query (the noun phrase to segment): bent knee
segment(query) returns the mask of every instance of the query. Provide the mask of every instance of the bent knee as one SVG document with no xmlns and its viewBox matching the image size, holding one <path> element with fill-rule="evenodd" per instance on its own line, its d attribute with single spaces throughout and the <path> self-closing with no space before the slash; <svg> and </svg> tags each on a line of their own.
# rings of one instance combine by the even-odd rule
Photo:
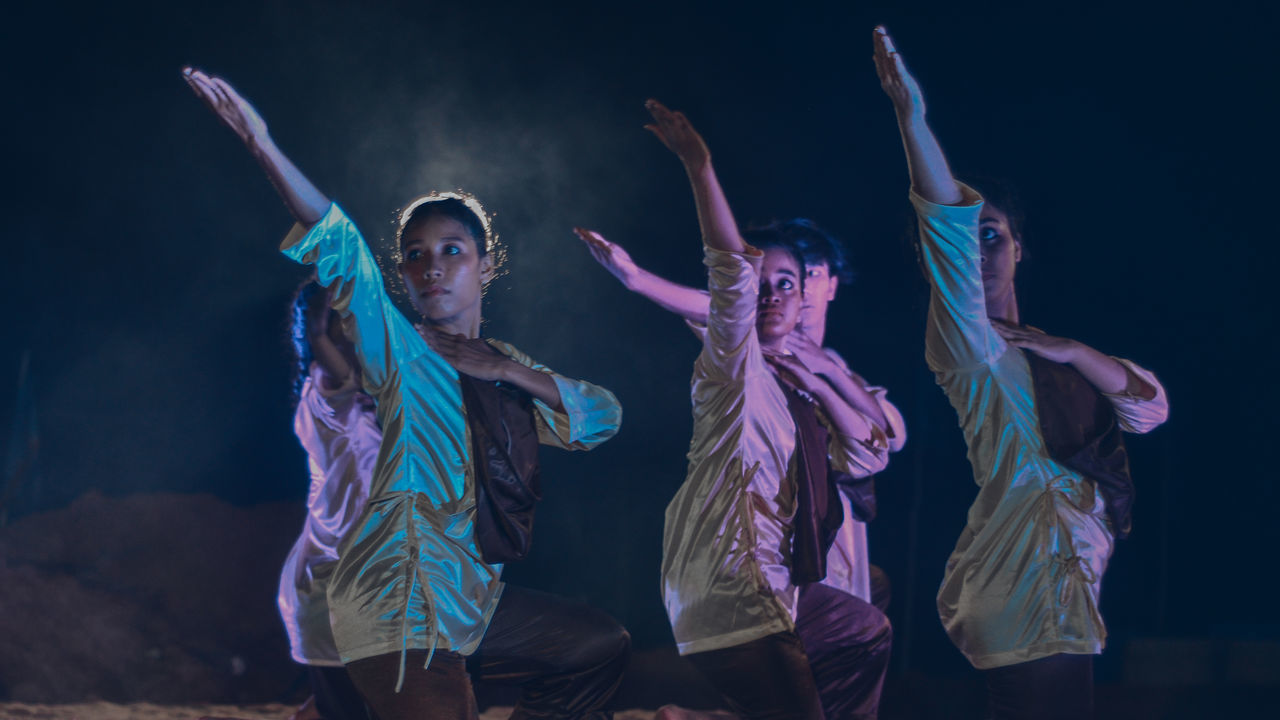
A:
<svg viewBox="0 0 1280 720">
<path fill-rule="evenodd" d="M 631 636 L 624 626 L 606 614 L 597 610 L 593 610 L 590 621 L 580 626 L 576 634 L 577 650 L 573 655 L 574 664 L 583 667 L 607 664 L 619 657 L 629 656 L 631 645 Z"/>
</svg>

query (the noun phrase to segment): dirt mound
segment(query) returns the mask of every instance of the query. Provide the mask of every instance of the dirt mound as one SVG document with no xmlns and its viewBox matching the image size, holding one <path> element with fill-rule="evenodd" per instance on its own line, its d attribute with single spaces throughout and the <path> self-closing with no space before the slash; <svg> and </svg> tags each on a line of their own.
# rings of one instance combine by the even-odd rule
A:
<svg viewBox="0 0 1280 720">
<path fill-rule="evenodd" d="M 278 503 L 239 508 L 207 494 L 151 494 L 112 498 L 90 492 L 63 509 L 24 517 L 0 530 L 0 699 L 23 702 L 60 703 L 99 699 L 114 702 L 237 702 L 290 699 L 302 688 L 302 674 L 289 658 L 287 642 L 274 605 L 279 569 L 302 523 L 302 504 Z"/>
</svg>

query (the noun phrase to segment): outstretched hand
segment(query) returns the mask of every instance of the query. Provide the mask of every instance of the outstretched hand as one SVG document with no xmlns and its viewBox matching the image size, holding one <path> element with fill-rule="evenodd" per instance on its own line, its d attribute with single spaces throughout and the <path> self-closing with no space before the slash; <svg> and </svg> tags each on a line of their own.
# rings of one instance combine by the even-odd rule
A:
<svg viewBox="0 0 1280 720">
<path fill-rule="evenodd" d="M 1026 350 L 1051 361 L 1061 363 L 1069 363 L 1076 359 L 1080 344 L 1072 339 L 1048 335 L 1035 327 L 1016 325 L 992 318 L 991 322 L 996 331 L 1011 345 Z"/>
<path fill-rule="evenodd" d="M 825 391 L 831 389 L 830 385 L 808 367 L 796 355 L 774 354 L 769 354 L 765 357 L 783 379 L 796 388 L 812 395 L 816 396 Z"/>
<path fill-rule="evenodd" d="M 907 69 L 892 40 L 883 26 L 878 26 L 873 30 L 874 61 L 881 86 L 892 102 L 899 118 L 922 117 L 925 112 L 925 102 L 919 84 Z"/>
<path fill-rule="evenodd" d="M 785 338 L 786 348 L 792 352 L 804 365 L 814 373 L 820 375 L 829 375 L 842 371 L 826 353 L 801 327 L 797 328 Z"/>
<path fill-rule="evenodd" d="M 462 335 L 445 332 L 425 325 L 415 324 L 415 328 L 428 345 L 457 371 L 479 380 L 498 381 L 506 379 L 505 371 L 513 361 L 505 355 L 496 351 L 482 338 L 468 338 Z"/>
<path fill-rule="evenodd" d="M 644 105 L 654 119 L 654 123 L 644 125 L 645 129 L 653 133 L 662 141 L 664 145 L 678 156 L 688 172 L 692 173 L 702 169 L 710 163 L 710 153 L 703 139 L 681 112 L 670 110 L 657 100 L 649 99 Z"/>
<path fill-rule="evenodd" d="M 268 139 L 267 127 L 260 115 L 239 93 L 221 78 L 209 75 L 197 69 L 186 66 L 183 70 L 184 79 L 195 93 L 219 118 L 228 127 L 251 149 Z"/>
<path fill-rule="evenodd" d="M 586 245 L 593 258 L 627 287 L 631 288 L 636 277 L 639 273 L 639 269 L 628 253 L 620 246 L 607 240 L 597 232 L 576 226 L 573 231 Z"/>
</svg>

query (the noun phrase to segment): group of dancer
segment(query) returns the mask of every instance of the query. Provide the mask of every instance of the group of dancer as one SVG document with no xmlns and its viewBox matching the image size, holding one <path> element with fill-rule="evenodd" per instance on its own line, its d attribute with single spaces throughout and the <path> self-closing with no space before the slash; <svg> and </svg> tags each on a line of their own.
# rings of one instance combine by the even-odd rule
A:
<svg viewBox="0 0 1280 720">
<path fill-rule="evenodd" d="M 312 480 L 306 524 L 281 577 L 279 599 L 295 660 L 308 666 L 314 692 L 313 717 L 476 718 L 471 678 L 520 686 L 515 718 L 606 718 L 628 662 L 630 636 L 612 617 L 583 603 L 501 582 L 502 564 L 525 556 L 539 486 L 537 444 L 588 451 L 615 434 L 622 420 L 618 399 L 602 387 L 559 375 L 508 344 L 481 336 L 482 298 L 504 255 L 484 208 L 466 193 L 433 193 L 411 202 L 400 214 L 396 262 L 417 318 L 409 319 L 392 304 L 375 258 L 353 222 L 280 152 L 254 108 L 220 79 L 187 67 L 185 80 L 255 156 L 297 222 L 281 251 L 316 271 L 296 296 L 294 334 L 299 360 L 295 430 L 309 457 Z M 694 425 L 686 480 L 666 509 L 660 587 L 678 648 L 739 718 L 875 718 L 888 664 L 892 633 L 884 611 L 886 584 L 867 562 L 865 523 L 876 515 L 873 477 L 906 440 L 905 424 L 883 388 L 871 386 L 823 342 L 828 304 L 849 276 L 840 244 L 807 219 L 740 229 L 718 182 L 707 146 L 685 117 L 651 100 L 649 130 L 681 160 L 692 187 L 708 273 L 707 290 L 678 286 L 636 266 L 625 251 L 592 230 L 575 229 L 595 259 L 629 288 L 682 317 L 701 340 L 691 388 Z M 1092 715 L 1092 657 L 1104 647 L 1098 593 L 1114 540 L 1128 533 L 1132 486 L 1120 431 L 1145 432 L 1164 420 L 1168 403 L 1155 376 L 1134 364 L 1022 324 L 1013 282 L 1023 243 L 1018 212 L 955 179 L 926 121 L 923 95 L 882 27 L 873 34 L 876 71 L 898 117 L 918 220 L 920 261 L 931 285 L 925 359 L 959 416 L 979 492 L 945 570 L 937 604 L 944 627 L 960 651 L 986 676 L 992 718 L 1086 718 Z M 667 706 L 665 718 L 698 717 L 701 713 Z"/>
</svg>

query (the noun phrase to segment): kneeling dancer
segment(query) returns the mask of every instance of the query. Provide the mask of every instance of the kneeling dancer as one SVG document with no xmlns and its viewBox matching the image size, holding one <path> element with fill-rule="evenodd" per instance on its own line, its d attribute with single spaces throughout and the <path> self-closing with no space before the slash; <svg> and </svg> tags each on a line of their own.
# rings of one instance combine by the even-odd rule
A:
<svg viewBox="0 0 1280 720">
<path fill-rule="evenodd" d="M 366 508 L 342 544 L 328 591 L 333 636 L 353 682 L 381 720 L 477 717 L 476 704 L 467 673 L 523 687 L 514 718 L 608 718 L 604 707 L 616 690 L 629 653 L 629 635 L 615 620 L 581 603 L 501 583 L 502 562 L 527 552 L 533 502 L 538 498 L 536 442 L 578 451 L 588 449 L 616 434 L 622 413 L 615 397 L 603 388 L 556 374 L 506 343 L 480 338 L 482 289 L 496 273 L 498 252 L 487 214 L 473 197 L 453 192 L 419 198 L 401 213 L 398 236 L 399 268 L 413 305 L 425 323 L 418 329 L 391 303 L 373 255 L 351 220 L 313 185 L 276 147 L 258 113 L 222 80 L 188 69 L 186 80 L 226 125 L 235 131 L 266 172 L 298 222 L 281 247 L 289 258 L 314 266 L 356 348 L 365 391 L 374 398 L 383 436 Z"/>
<path fill-rule="evenodd" d="M 945 631 L 971 664 L 985 673 L 992 720 L 1082 720 L 1093 716 L 1092 656 L 1102 651 L 1106 632 L 1099 606 L 1102 579 L 1116 539 L 1128 535 L 1133 488 L 1121 432 L 1146 433 L 1164 422 L 1169 411 L 1165 391 L 1154 375 L 1131 361 L 1108 356 L 1078 341 L 1049 335 L 1023 323 L 1013 281 L 1024 250 L 1020 221 L 1010 199 L 988 191 L 986 196 L 957 181 L 926 119 L 923 94 L 883 27 L 874 30 L 875 63 L 882 87 L 893 103 L 908 161 L 911 200 L 918 217 L 921 262 L 931 286 L 925 343 L 926 361 L 959 416 L 978 492 L 967 514 L 967 521 L 947 564 L 936 602 Z"/>
<path fill-rule="evenodd" d="M 804 261 L 790 246 L 753 236 L 760 248 L 749 246 L 741 235 L 712 168 L 705 143 L 682 115 L 649 101 L 655 124 L 648 127 L 681 159 L 694 191 L 709 275 L 710 306 L 702 350 L 695 363 L 691 390 L 694 422 L 686 480 L 666 510 L 661 590 L 679 649 L 718 690 L 731 710 L 744 718 L 854 718 L 860 694 L 826 682 L 865 660 L 866 644 L 840 632 L 866 604 L 851 595 L 821 584 L 826 554 L 843 518 L 836 482 L 841 472 L 858 478 L 880 471 L 886 464 L 890 446 L 885 433 L 793 355 L 786 354 L 787 338 L 795 331 L 803 305 Z"/>
</svg>

